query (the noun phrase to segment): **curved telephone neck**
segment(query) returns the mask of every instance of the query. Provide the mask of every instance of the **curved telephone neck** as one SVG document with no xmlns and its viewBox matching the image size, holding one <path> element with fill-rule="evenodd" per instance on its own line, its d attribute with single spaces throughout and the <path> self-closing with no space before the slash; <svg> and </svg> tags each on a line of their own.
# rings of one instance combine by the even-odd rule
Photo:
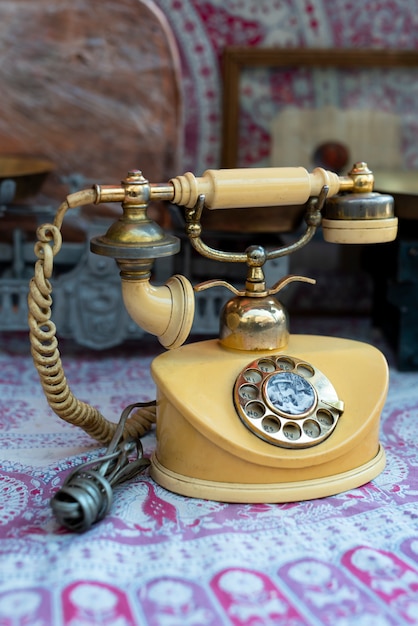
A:
<svg viewBox="0 0 418 626">
<path fill-rule="evenodd" d="M 180 347 L 188 337 L 194 316 L 194 301 L 193 290 L 188 280 L 184 277 L 179 275 L 173 276 L 162 286 L 155 286 L 151 284 L 148 276 L 126 277 L 121 271 L 122 293 L 125 306 L 130 316 L 137 325 L 151 334 L 156 335 L 163 346 L 169 349 Z"/>
<path fill-rule="evenodd" d="M 147 210 L 151 195 L 151 186 L 139 170 L 131 171 L 120 187 L 97 188 L 98 202 L 122 200 L 123 215 L 111 225 L 106 234 L 91 240 L 91 248 L 93 252 L 114 258 L 117 262 L 120 269 L 122 284 L 122 293 L 125 305 L 132 319 L 144 330 L 157 336 L 162 344 L 167 348 L 177 347 L 184 342 L 190 331 L 194 314 L 194 298 L 192 286 L 186 278 L 181 276 L 174 276 L 167 281 L 165 285 L 154 287 L 149 281 L 155 259 L 170 256 L 179 251 L 180 245 L 178 238 L 164 232 L 159 225 L 148 217 Z M 167 193 L 167 187 L 157 186 L 158 196 L 163 198 Z"/>
</svg>

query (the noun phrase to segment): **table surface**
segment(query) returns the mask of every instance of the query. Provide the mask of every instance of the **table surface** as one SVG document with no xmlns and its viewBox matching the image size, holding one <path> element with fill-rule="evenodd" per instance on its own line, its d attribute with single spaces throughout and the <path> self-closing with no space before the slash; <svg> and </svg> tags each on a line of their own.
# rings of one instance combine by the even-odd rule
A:
<svg viewBox="0 0 418 626">
<path fill-rule="evenodd" d="M 389 396 L 382 415 L 381 440 L 387 455 L 387 469 L 370 484 L 336 496 L 292 504 L 228 504 L 185 498 L 166 491 L 144 474 L 116 488 L 110 514 L 84 534 L 73 534 L 59 526 L 48 503 L 70 470 L 83 461 L 97 458 L 105 450 L 78 429 L 61 421 L 48 408 L 31 361 L 26 334 L 0 335 L 0 623 L 45 626 L 109 624 L 116 625 L 249 625 L 273 624 L 388 625 L 418 623 L 418 398 L 417 373 L 398 373 L 387 348 L 391 374 Z M 64 343 L 62 351 L 67 377 L 75 394 L 115 420 L 128 403 L 153 399 L 155 391 L 149 372 L 150 361 L 161 349 L 153 341 L 98 354 Z M 293 330 L 368 340 L 387 351 L 379 335 L 362 319 L 342 319 L 325 321 L 301 321 Z M 150 456 L 156 443 L 153 432 L 144 438 L 145 453 Z"/>
</svg>

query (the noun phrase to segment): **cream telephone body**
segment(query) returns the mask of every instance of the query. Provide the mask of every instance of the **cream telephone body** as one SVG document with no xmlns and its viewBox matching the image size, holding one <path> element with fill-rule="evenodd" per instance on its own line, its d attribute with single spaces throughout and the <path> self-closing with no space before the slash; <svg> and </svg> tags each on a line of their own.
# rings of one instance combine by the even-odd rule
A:
<svg viewBox="0 0 418 626">
<path fill-rule="evenodd" d="M 315 282 L 302 276 L 287 276 L 271 286 L 266 284 L 263 268 L 266 261 L 294 252 L 308 243 L 321 223 L 326 241 L 341 243 L 374 243 L 395 239 L 397 230 L 392 197 L 373 193 L 373 175 L 365 163 L 357 163 L 345 178 L 320 168 L 310 173 L 302 168 L 274 168 L 206 171 L 200 179 L 189 173 L 162 184 L 150 184 L 138 170 L 131 171 L 121 185 L 97 187 L 70 195 L 58 211 L 54 224 L 41 226 L 36 247 L 38 259 L 29 297 L 29 317 L 32 352 L 50 406 L 60 417 L 80 426 L 103 443 L 113 440 L 117 427 L 92 407 L 75 399 L 63 374 L 53 323 L 50 318 L 53 260 L 61 245 L 60 228 L 67 209 L 83 204 L 120 202 L 124 212 L 103 236 L 92 239 L 91 251 L 115 258 L 120 270 L 123 300 L 131 317 L 145 330 L 157 336 L 167 351 L 153 360 L 152 374 L 158 390 L 155 406 L 140 408 L 125 423 L 123 437 L 137 439 L 155 420 L 157 445 L 151 461 L 151 477 L 164 487 L 183 495 L 232 502 L 287 502 L 331 495 L 364 484 L 382 472 L 386 459 L 379 441 L 379 422 L 388 387 L 388 369 L 384 356 L 375 348 L 362 342 L 318 336 L 289 334 L 287 313 L 275 295 L 287 284 L 296 280 Z M 240 252 L 227 252 L 205 245 L 200 219 L 203 211 L 239 207 L 284 206 L 305 204 L 306 231 L 294 244 L 269 251 L 256 244 Z M 192 286 L 187 278 L 177 274 L 160 287 L 149 282 L 154 259 L 175 254 L 179 248 L 178 238 L 166 233 L 148 217 L 147 206 L 152 200 L 167 200 L 184 208 L 187 234 L 195 250 L 211 259 L 243 264 L 246 274 L 244 290 L 219 279 Z M 194 291 L 222 285 L 234 293 L 221 312 L 219 339 L 186 344 L 194 316 Z"/>
</svg>

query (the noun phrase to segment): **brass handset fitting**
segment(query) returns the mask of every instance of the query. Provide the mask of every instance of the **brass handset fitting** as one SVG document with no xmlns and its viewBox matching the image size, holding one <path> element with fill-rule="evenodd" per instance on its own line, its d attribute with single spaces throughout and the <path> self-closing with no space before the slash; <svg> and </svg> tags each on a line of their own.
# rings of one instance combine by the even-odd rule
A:
<svg viewBox="0 0 418 626">
<path fill-rule="evenodd" d="M 120 186 L 94 186 L 97 195 L 96 203 L 111 202 L 122 202 L 123 215 L 112 224 L 105 235 L 94 239 L 91 247 L 94 252 L 115 258 L 118 262 L 122 272 L 126 271 L 128 277 L 132 272 L 131 262 L 125 265 L 124 261 L 143 260 L 151 260 L 164 256 L 169 256 L 178 252 L 180 246 L 177 238 L 168 234 L 155 222 L 149 218 L 147 211 L 150 201 L 158 199 L 169 199 L 172 195 L 172 186 L 150 185 L 149 181 L 145 179 L 140 170 L 134 170 L 129 172 L 127 177 L 123 180 Z"/>
<path fill-rule="evenodd" d="M 126 309 L 134 321 L 146 331 L 157 336 L 162 344 L 167 348 L 173 348 L 182 344 L 189 335 L 194 315 L 194 302 L 193 289 L 189 281 L 183 276 L 173 276 L 163 286 L 153 286 L 149 280 L 155 259 L 170 256 L 178 252 L 180 248 L 179 239 L 167 233 L 155 222 L 148 217 L 147 210 L 150 200 L 169 199 L 172 195 L 172 186 L 152 185 L 144 178 L 141 171 L 133 169 L 119 187 L 114 186 L 104 187 L 96 186 L 97 202 L 122 202 L 123 215 L 112 224 L 105 235 L 93 238 L 90 245 L 93 252 L 114 258 L 119 266 L 122 285 L 122 293 Z"/>
<path fill-rule="evenodd" d="M 347 191 L 354 193 L 368 193 L 373 191 L 374 183 L 374 179 L 373 172 L 368 167 L 367 163 L 363 162 L 356 162 L 345 177 L 340 177 L 340 192 Z"/>
</svg>

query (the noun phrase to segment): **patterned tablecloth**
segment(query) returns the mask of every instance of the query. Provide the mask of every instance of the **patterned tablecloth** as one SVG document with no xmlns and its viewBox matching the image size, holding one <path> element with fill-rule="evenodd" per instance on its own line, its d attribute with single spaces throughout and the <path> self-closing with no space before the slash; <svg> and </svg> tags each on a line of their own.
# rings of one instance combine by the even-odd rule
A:
<svg viewBox="0 0 418 626">
<path fill-rule="evenodd" d="M 381 437 L 388 459 L 386 471 L 371 483 L 344 494 L 308 502 L 274 505 L 224 504 L 182 497 L 163 490 L 145 474 L 117 488 L 111 513 L 85 534 L 71 534 L 57 524 L 48 503 L 70 469 L 85 460 L 97 457 L 104 450 L 81 431 L 57 419 L 48 408 L 31 361 L 26 337 L 12 334 L 1 338 L 0 368 L 0 626 L 29 624 L 33 626 L 130 625 L 143 624 L 169 626 L 233 624 L 243 626 L 267 624 L 393 625 L 418 623 L 418 420 L 417 373 L 400 373 L 392 365 L 389 397 L 382 416 Z M 63 352 L 67 376 L 76 395 L 115 419 L 128 403 L 154 398 L 154 388 L 148 365 L 160 348 L 152 342 L 129 349 L 97 354 L 64 345 Z M 338 321 L 326 327 L 329 333 L 375 339 L 364 321 Z M 143 442 L 147 456 L 154 448 L 154 434 L 148 434 Z"/>
</svg>

